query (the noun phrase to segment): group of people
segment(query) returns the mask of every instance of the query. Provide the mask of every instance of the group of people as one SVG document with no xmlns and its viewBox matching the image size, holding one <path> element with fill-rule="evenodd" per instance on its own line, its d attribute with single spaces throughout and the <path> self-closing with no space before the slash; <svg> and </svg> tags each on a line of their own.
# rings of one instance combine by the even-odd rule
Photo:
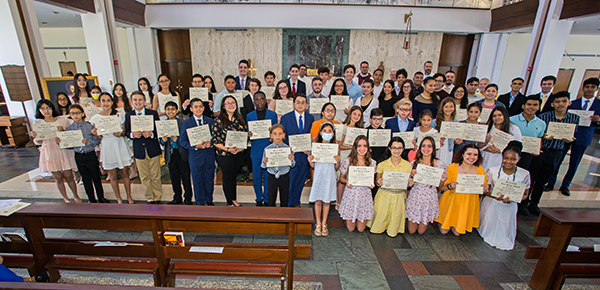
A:
<svg viewBox="0 0 600 290">
<path fill-rule="evenodd" d="M 130 187 L 130 167 L 135 166 L 145 189 L 148 203 L 160 203 L 162 193 L 159 157 L 162 153 L 169 167 L 174 195 L 172 204 L 192 204 L 192 183 L 195 204 L 212 206 L 216 163 L 222 172 L 223 190 L 228 205 L 237 207 L 236 177 L 244 163 L 252 174 L 256 206 L 276 206 L 278 194 L 280 206 L 299 206 L 305 182 L 312 178 L 309 200 L 314 205 L 316 219 L 315 236 L 328 236 L 327 219 L 332 202 L 350 231 L 370 229 L 373 233 L 386 233 L 392 237 L 404 232 L 406 218 L 408 232 L 423 234 L 430 223 L 437 222 L 442 233 L 464 234 L 476 228 L 487 243 L 505 250 L 512 249 L 516 233 L 516 214 L 539 214 L 539 202 L 543 192 L 553 188 L 559 166 L 567 152 L 571 151 L 569 168 L 560 188 L 561 193 L 569 195 L 569 185 L 600 119 L 600 103 L 594 102 L 600 81 L 595 77 L 584 81 L 582 98 L 572 101 L 568 92 L 553 92 L 555 76 L 543 77 L 539 94 L 525 96 L 520 92 L 524 82 L 522 78 L 512 79 L 509 93 L 498 95 L 498 86 L 485 79 L 469 78 L 465 85 L 455 83 L 455 72 L 433 73 L 433 62 L 425 62 L 423 72 L 416 72 L 410 80 L 405 69 L 393 70 L 388 80 L 383 81 L 383 70 L 377 69 L 371 73 L 367 62 L 360 63 L 358 75 L 354 65 L 345 65 L 341 78 L 333 78 L 330 68 L 318 68 L 318 76 L 308 78 L 305 65 L 291 65 L 288 78 L 277 81 L 274 72 L 266 72 L 263 81 L 248 76 L 248 62 L 242 59 L 238 65 L 239 76 L 227 75 L 224 79 L 224 91 L 218 92 L 211 76 L 193 75 L 191 86 L 208 88 L 208 99 L 190 98 L 189 92 L 182 97 L 170 88 L 169 78 L 165 75 L 158 76 L 156 93 L 146 77 L 139 80 L 137 90 L 129 94 L 122 84 L 115 84 L 112 94 L 88 85 L 84 75 L 74 75 L 75 93 L 71 96 L 59 93 L 56 104 L 46 100 L 39 100 L 36 110 L 37 123 L 56 123 L 58 130 L 82 130 L 85 146 L 60 150 L 60 139 L 34 141 L 42 146 L 40 153 L 40 169 L 52 173 L 65 202 L 69 202 L 64 182 L 68 183 L 76 202 L 80 202 L 72 172 L 76 168 L 82 177 L 89 202 L 106 202 L 100 182 L 101 171 L 107 171 L 117 200 L 121 204 L 117 172 L 121 174 L 129 203 L 133 203 Z M 309 151 L 298 151 L 290 147 L 289 136 L 310 134 L 312 143 L 337 144 L 339 151 L 329 162 L 323 162 Z M 452 136 L 433 138 L 445 122 L 487 125 L 486 141 L 475 141 Z M 179 135 L 158 136 L 156 131 L 132 131 L 130 116 L 151 115 L 154 120 L 169 119 L 178 121 Z M 492 196 L 494 185 L 501 179 L 523 183 L 526 189 L 519 200 L 512 200 L 502 194 Z M 483 175 L 482 194 L 456 193 L 458 176 L 463 174 Z M 353 186 L 347 173 L 355 166 L 376 168 L 371 186 Z M 101 116 L 118 115 L 123 132 L 101 134 L 94 125 Z M 371 147 L 370 134 L 353 134 L 354 128 L 392 131 L 386 147 Z M 557 139 L 546 133 L 550 123 L 574 124 L 576 128 L 573 138 Z M 409 173 L 406 189 L 392 189 L 383 185 L 385 172 Z M 434 167 L 444 171 L 437 185 L 419 183 L 418 168 Z M 289 164 L 276 167 L 269 166 L 268 149 L 289 148 Z M 211 140 L 192 145 L 187 132 L 191 127 L 210 125 Z M 249 149 L 228 146 L 225 142 L 229 131 L 249 132 Z M 269 138 L 252 138 L 251 122 L 270 120 Z M 540 138 L 540 152 L 523 152 L 522 136 Z M 491 141 L 494 129 L 509 135 L 514 139 L 502 149 Z M 99 106 L 103 110 L 94 116 L 86 116 L 82 98 L 91 98 L 85 106 Z M 588 126 L 580 125 L 580 118 L 574 110 L 592 111 Z M 279 100 L 289 100 L 293 104 L 289 113 L 278 107 Z M 177 96 L 180 102 L 159 103 L 160 96 Z M 414 138 L 405 138 L 393 133 L 414 132 Z M 312 103 L 322 108 L 308 111 Z M 236 98 L 237 91 L 246 94 Z M 346 97 L 349 103 L 339 103 Z"/>
</svg>

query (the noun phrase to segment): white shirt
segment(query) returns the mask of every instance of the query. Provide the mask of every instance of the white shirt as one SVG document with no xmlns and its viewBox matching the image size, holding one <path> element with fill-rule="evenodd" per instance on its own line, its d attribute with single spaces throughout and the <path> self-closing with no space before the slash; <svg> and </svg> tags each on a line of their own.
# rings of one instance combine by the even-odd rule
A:
<svg viewBox="0 0 600 290">
<path fill-rule="evenodd" d="M 291 78 L 287 79 L 289 80 L 290 86 L 290 92 L 291 92 L 293 87 L 295 86 L 296 93 L 298 90 L 298 79 L 294 82 Z"/>
<path fill-rule="evenodd" d="M 433 71 L 429 74 L 425 74 L 425 72 L 423 72 L 424 76 L 424 79 L 428 77 L 432 77 L 433 75 Z"/>
<path fill-rule="evenodd" d="M 374 98 L 378 98 L 383 88 L 384 84 L 384 82 L 381 82 L 379 86 L 374 86 L 373 94 Z"/>
<path fill-rule="evenodd" d="M 299 114 L 295 109 L 294 111 L 296 119 L 298 129 L 300 126 L 300 121 L 299 123 L 300 117 L 301 116 L 302 116 L 303 128 L 303 130 L 306 125 L 306 123 L 305 112 L 304 112 L 301 114 Z"/>
<path fill-rule="evenodd" d="M 142 111 L 139 111 L 134 108 L 135 114 L 137 116 L 145 115 L 145 108 L 142 109 Z M 131 132 L 130 135 L 130 139 L 134 139 L 133 134 L 133 132 Z M 152 131 L 152 135 L 151 138 L 155 137 L 154 136 Z"/>
<path fill-rule="evenodd" d="M 332 81 L 330 81 L 328 80 L 323 86 L 321 93 L 323 95 L 327 97 L 329 97 L 331 91 L 332 85 Z"/>
<path fill-rule="evenodd" d="M 311 85 L 312 81 L 312 78 L 308 77 L 309 76 L 305 76 L 301 78 L 298 78 L 303 81 L 305 84 L 306 89 L 306 93 L 307 97 L 312 91 L 312 87 Z"/>
<path fill-rule="evenodd" d="M 202 118 L 197 118 L 194 114 L 193 118 L 194 117 L 198 126 L 204 125 L 203 122 Z"/>
<path fill-rule="evenodd" d="M 591 99 L 587 99 L 584 97 L 581 98 L 582 102 L 582 109 L 585 105 L 587 100 L 588 101 L 589 101 L 586 109 L 584 110 L 589 111 L 593 104 L 595 99 L 595 97 L 589 98 Z"/>
<path fill-rule="evenodd" d="M 455 85 L 453 84 L 449 85 L 451 86 L 444 85 L 443 87 L 443 91 L 444 90 L 449 94 L 450 94 Z"/>
</svg>

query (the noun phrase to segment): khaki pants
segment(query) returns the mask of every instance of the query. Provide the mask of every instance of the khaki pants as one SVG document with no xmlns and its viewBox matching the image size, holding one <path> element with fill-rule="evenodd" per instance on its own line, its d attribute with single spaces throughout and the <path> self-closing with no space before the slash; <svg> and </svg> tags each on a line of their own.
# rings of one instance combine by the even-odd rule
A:
<svg viewBox="0 0 600 290">
<path fill-rule="evenodd" d="M 163 193 L 162 191 L 161 176 L 160 159 L 160 155 L 150 158 L 146 151 L 146 159 L 136 159 L 137 166 L 142 185 L 145 187 L 145 196 L 148 201 L 160 201 Z"/>
</svg>

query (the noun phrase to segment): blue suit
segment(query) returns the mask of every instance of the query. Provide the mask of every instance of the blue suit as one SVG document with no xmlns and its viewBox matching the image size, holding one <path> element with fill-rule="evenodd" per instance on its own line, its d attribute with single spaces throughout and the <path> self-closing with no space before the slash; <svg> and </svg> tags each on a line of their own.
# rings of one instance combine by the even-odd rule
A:
<svg viewBox="0 0 600 290">
<path fill-rule="evenodd" d="M 195 201 L 197 205 L 202 205 L 205 203 L 213 203 L 214 181 L 215 159 L 215 152 L 212 146 L 205 149 L 196 149 L 195 146 L 191 146 L 189 140 L 186 129 L 198 126 L 194 115 L 184 121 L 180 131 L 180 137 L 178 140 L 178 144 L 188 150 L 189 158 L 189 163 L 192 176 Z M 202 121 L 203 124 L 208 124 L 212 132 L 213 119 L 203 116 Z"/>
<path fill-rule="evenodd" d="M 253 185 L 257 202 L 262 201 L 267 204 L 269 200 L 268 195 L 268 174 L 266 170 L 261 168 L 262 157 L 264 148 L 270 144 L 269 138 L 262 139 L 258 139 L 252 140 L 250 155 L 252 161 Z M 273 111 L 266 109 L 265 121 L 266 120 L 270 119 L 272 125 L 277 124 L 277 114 Z M 247 121 L 258 121 L 256 110 L 247 114 Z M 263 188 L 263 183 L 264 185 L 264 191 Z"/>
<path fill-rule="evenodd" d="M 385 128 L 387 129 L 391 129 L 392 133 L 401 132 L 398 125 L 398 116 L 395 117 L 390 119 L 388 119 L 385 123 Z M 409 123 L 406 132 L 413 131 L 416 126 L 416 124 L 412 119 L 408 118 L 407 119 Z"/>
<path fill-rule="evenodd" d="M 309 167 L 306 154 L 302 152 L 295 152 L 294 156 L 296 163 L 295 167 L 291 168 L 290 173 L 290 181 L 289 200 L 288 204 L 290 207 L 300 205 L 300 199 Z M 302 130 L 299 128 L 294 111 L 293 111 L 282 116 L 280 122 L 285 129 L 287 136 L 293 135 L 310 133 L 311 128 L 314 120 L 313 116 L 306 111 L 304 113 Z M 288 137 L 285 141 L 289 146 Z"/>
<path fill-rule="evenodd" d="M 571 143 L 565 143 L 560 162 L 552 174 L 548 182 L 550 186 L 554 187 L 559 169 L 569 149 L 571 150 L 568 170 L 563 179 L 561 187 L 569 188 L 571 182 L 575 174 L 586 149 L 591 143 L 595 129 L 598 123 L 593 121 L 589 127 L 579 126 L 575 134 L 575 141 Z M 573 110 L 582 110 L 583 108 L 585 98 L 582 97 L 572 102 L 568 109 Z M 600 99 L 595 99 L 588 111 L 594 111 L 593 115 L 600 115 Z"/>
<path fill-rule="evenodd" d="M 236 84 L 235 89 L 236 90 L 241 90 L 241 86 L 240 77 L 239 75 L 235 77 Z M 247 90 L 248 90 L 248 82 L 250 78 L 248 75 L 244 80 L 244 89 Z"/>
</svg>

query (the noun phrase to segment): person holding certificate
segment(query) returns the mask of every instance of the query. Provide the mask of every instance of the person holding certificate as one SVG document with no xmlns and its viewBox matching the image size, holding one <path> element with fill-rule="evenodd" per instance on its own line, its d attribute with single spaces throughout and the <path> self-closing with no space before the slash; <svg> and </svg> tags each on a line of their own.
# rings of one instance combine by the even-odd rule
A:
<svg viewBox="0 0 600 290">
<path fill-rule="evenodd" d="M 206 109 L 203 114 L 208 117 L 212 118 L 213 114 L 212 112 L 213 102 L 213 92 L 207 87 L 208 93 L 208 101 L 203 101 L 203 104 Z M 189 104 L 193 98 L 190 98 L 190 92 L 184 94 L 183 101 L 182 106 L 181 104 L 182 110 L 182 115 L 188 116 L 193 113 L 191 112 L 191 108 Z M 205 87 L 204 80 L 206 78 L 210 78 L 210 76 L 203 77 L 202 75 L 198 74 L 194 74 L 191 79 L 191 84 L 193 88 L 201 88 Z M 213 89 L 215 94 L 216 90 Z"/>
<path fill-rule="evenodd" d="M 365 129 L 369 130 L 373 130 L 384 129 L 382 126 L 383 122 L 383 111 L 379 108 L 373 108 L 370 112 L 370 118 L 369 116 L 370 125 Z M 378 163 L 383 160 L 382 158 L 384 154 L 387 149 L 386 147 L 372 147 L 371 150 L 372 158 Z M 376 191 L 372 193 L 375 195 Z M 365 80 L 366 82 L 370 80 Z"/>
<path fill-rule="evenodd" d="M 322 107 L 321 111 L 321 115 L 322 117 L 320 120 L 314 121 L 310 131 L 312 142 L 315 142 L 319 134 L 320 130 L 322 124 L 327 122 L 330 123 L 335 124 L 339 124 L 341 123 L 335 120 L 334 120 L 336 109 L 335 105 L 332 103 L 327 103 Z"/>
<path fill-rule="evenodd" d="M 434 220 L 440 224 L 440 232 L 445 235 L 451 230 L 455 236 L 459 236 L 479 227 L 480 195 L 476 194 L 455 193 L 458 174 L 473 174 L 486 175 L 485 170 L 479 165 L 484 161 L 476 144 L 467 144 L 460 149 L 455 155 L 453 163 L 447 167 L 448 177 L 445 182 L 440 188 L 444 192 L 439 202 L 439 217 Z M 485 177 L 483 187 L 484 194 L 489 188 L 487 177 Z"/>
<path fill-rule="evenodd" d="M 268 180 L 267 171 L 261 167 L 263 151 L 269 144 L 269 138 L 263 138 L 261 139 L 253 139 L 250 151 L 250 155 L 252 162 L 253 186 L 256 197 L 256 206 L 265 206 L 269 203 L 268 184 Z M 254 105 L 256 109 L 247 115 L 247 122 L 270 120 L 272 125 L 277 124 L 277 114 L 273 111 L 267 109 L 266 107 L 267 101 L 264 92 L 259 91 L 254 94 Z M 253 133 L 249 130 L 248 134 L 251 139 Z"/>
<path fill-rule="evenodd" d="M 374 85 L 373 80 L 367 79 L 361 84 L 363 95 L 357 99 L 354 103 L 355 106 L 360 106 L 363 112 L 364 118 L 363 116 L 365 127 L 367 127 L 371 125 L 369 118 L 372 110 L 379 107 L 379 100 L 373 97 L 373 91 Z"/>
<path fill-rule="evenodd" d="M 530 186 L 530 177 L 528 171 L 517 166 L 521 154 L 522 144 L 518 141 L 511 141 L 502 152 L 502 162 L 501 166 L 493 167 L 487 170 L 487 178 L 490 180 L 492 189 L 498 182 L 498 180 L 506 180 L 525 184 L 525 191 L 519 192 L 519 198 L 516 200 L 511 200 L 503 194 L 496 196 L 485 195 L 481 203 L 480 215 L 478 232 L 485 242 L 502 250 L 509 250 L 513 249 L 517 230 L 517 221 L 516 217 L 518 209 L 517 203 L 526 197 L 528 189 Z"/>
<path fill-rule="evenodd" d="M 41 145 L 39 161 L 39 167 L 42 173 L 51 172 L 57 186 L 65 203 L 70 203 L 64 184 L 66 181 L 73 194 L 74 201 L 78 203 L 82 202 L 77 193 L 77 187 L 73 175 L 73 171 L 76 167 L 73 150 L 67 149 L 61 149 L 57 142 L 57 137 L 51 139 L 41 138 L 42 140 L 38 139 L 38 132 L 32 130 L 30 133 L 33 138 L 33 142 L 37 145 Z M 58 118 L 60 115 L 50 100 L 46 99 L 41 99 L 37 104 L 34 124 L 52 124 L 46 125 L 57 129 L 59 131 L 63 131 L 68 126 L 70 121 L 65 118 Z"/>
<path fill-rule="evenodd" d="M 170 88 L 170 80 L 166 74 L 160 74 L 157 81 L 159 90 L 156 94 L 154 99 L 152 101 L 152 109 L 157 112 L 161 120 L 165 120 L 166 119 L 164 111 L 164 108 L 160 108 L 159 103 L 160 105 L 159 99 L 162 97 L 179 97 L 178 93 Z"/>
<path fill-rule="evenodd" d="M 123 183 L 129 204 L 134 202 L 131 196 L 131 189 L 129 167 L 133 162 L 132 158 L 133 154 L 124 137 L 123 128 L 123 124 L 126 116 L 117 114 L 116 106 L 110 93 L 103 92 L 100 96 L 100 100 L 103 111 L 91 117 L 90 122 L 96 127 L 91 131 L 97 138 L 101 140 L 100 147 L 100 159 L 101 167 L 107 171 L 113 191 L 119 204 L 123 203 L 120 193 L 118 182 L 117 168 L 119 170 L 123 179 Z M 120 132 L 102 134 L 99 131 L 96 124 L 106 117 L 114 118 L 118 118 Z"/>
<path fill-rule="evenodd" d="M 379 104 L 379 108 L 384 112 L 384 118 L 390 118 L 395 116 L 397 108 L 396 105 L 400 99 L 397 95 L 394 89 L 394 81 L 390 79 L 391 80 L 386 80 L 383 84 L 383 88 L 378 96 L 377 96 Z M 412 107 L 412 100 L 408 100 L 411 105 Z M 407 116 L 411 113 L 409 112 L 405 115 Z M 387 124 L 385 128 L 388 128 Z"/>
<path fill-rule="evenodd" d="M 431 123 L 431 127 L 433 127 L 437 132 L 441 132 L 442 122 L 456 122 L 456 107 L 453 98 L 449 97 L 442 100 L 437 114 L 435 119 Z M 437 154 L 437 158 L 444 162 L 444 164 L 451 164 L 453 155 L 454 143 L 454 139 L 448 139 L 443 142 L 442 146 L 438 149 Z"/>
<path fill-rule="evenodd" d="M 374 208 L 373 219 L 368 221 L 367 224 L 371 233 L 382 234 L 385 230 L 390 237 L 394 237 L 399 233 L 404 233 L 405 225 L 405 208 L 406 190 L 402 189 L 392 189 L 385 185 L 390 181 L 384 180 L 384 172 L 395 172 L 410 173 L 412 168 L 410 163 L 401 157 L 404 147 L 404 143 L 401 137 L 393 137 L 390 141 L 383 156 L 384 160 L 377 165 L 376 172 L 376 184 L 379 188 L 374 200 Z M 407 180 L 404 180 L 406 186 Z"/>
<path fill-rule="evenodd" d="M 120 83 L 117 83 L 113 88 L 113 97 L 115 101 L 117 109 L 118 108 L 123 108 L 124 113 L 126 113 L 132 110 L 133 109 L 130 102 L 126 89 L 124 85 Z"/>
<path fill-rule="evenodd" d="M 340 142 L 340 156 L 342 160 L 349 156 L 352 146 L 348 146 L 344 145 L 348 129 L 348 127 L 355 128 L 364 128 L 363 114 L 362 109 L 358 106 L 352 106 L 346 118 L 343 123 L 343 131 Z M 338 201 L 341 200 L 341 195 L 344 190 L 345 184 L 341 183 L 338 183 L 337 195 Z M 346 143 L 353 144 L 350 141 Z"/>
<path fill-rule="evenodd" d="M 345 83 L 343 79 L 339 78 L 334 81 L 330 91 L 329 96 L 331 101 L 331 96 L 348 96 L 348 91 Z M 337 110 L 334 119 L 338 121 L 339 122 L 344 122 L 342 121 L 346 119 L 346 114 L 343 110 L 348 108 L 346 107 L 335 106 Z"/>
<path fill-rule="evenodd" d="M 458 85 L 455 85 L 451 92 L 449 96 L 454 102 L 454 103 L 458 108 L 463 109 L 467 109 L 467 108 L 469 101 L 466 95 L 467 90 L 465 86 L 461 84 L 456 84 Z"/>
<path fill-rule="evenodd" d="M 289 88 L 289 84 L 285 81 L 287 80 L 281 80 L 277 83 L 275 92 L 273 96 L 273 99 L 268 102 L 268 109 L 272 111 L 276 112 L 276 100 L 293 100 L 293 96 L 291 91 Z M 281 117 L 281 115 L 278 115 L 278 122 Z"/>
<path fill-rule="evenodd" d="M 498 87 L 497 85 L 492 83 L 493 84 L 488 84 L 485 88 L 484 95 L 484 99 L 483 99 L 476 101 L 477 103 L 481 104 L 483 109 L 489 109 L 491 110 L 497 107 L 504 107 L 505 109 L 505 105 L 501 102 L 497 100 L 496 99 L 497 95 Z M 480 121 L 486 123 L 489 121 L 487 120 L 482 120 Z"/>
<path fill-rule="evenodd" d="M 469 104 L 467 108 L 467 112 L 468 116 L 467 120 L 463 121 L 459 121 L 460 123 L 475 124 L 479 124 L 478 119 L 481 114 L 482 110 L 482 105 L 476 102 L 472 102 L 474 103 Z M 477 145 L 477 141 L 468 140 L 464 140 L 460 138 L 454 138 L 454 147 L 453 151 L 454 153 L 453 160 L 455 157 L 457 152 L 464 146 L 470 144 Z"/>
<path fill-rule="evenodd" d="M 147 95 L 147 98 L 145 106 L 146 108 L 151 109 L 152 107 L 154 97 L 154 93 L 152 91 L 152 85 L 151 85 L 149 80 L 145 77 L 141 77 L 138 81 L 138 91 L 140 91 L 146 95 Z"/>
<path fill-rule="evenodd" d="M 354 186 L 348 182 L 348 174 L 350 166 L 367 166 L 376 167 L 376 161 L 371 159 L 370 148 L 368 144 L 368 138 L 363 135 L 359 135 L 354 142 L 349 157 L 343 160 L 340 169 L 340 183 L 345 184 L 345 188 L 339 204 L 339 213 L 342 219 L 346 221 L 347 229 L 351 232 L 357 229 L 360 233 L 365 230 L 367 221 L 372 219 L 373 215 L 373 202 L 371 190 L 374 186 L 374 183 L 370 186 Z"/>
<path fill-rule="evenodd" d="M 513 136 L 516 141 L 521 141 L 521 132 L 519 127 L 511 123 L 509 118 L 510 118 L 508 110 L 504 107 L 497 107 L 492 110 L 491 115 L 487 123 L 488 127 L 488 132 L 485 144 L 482 150 L 482 155 L 483 159 L 482 166 L 486 170 L 492 167 L 495 167 L 500 165 L 502 161 L 502 156 L 501 151 L 505 148 L 497 148 L 502 144 L 506 144 L 499 140 L 490 139 L 493 130 L 497 130 Z"/>
<path fill-rule="evenodd" d="M 309 198 L 309 202 L 315 203 L 314 209 L 316 219 L 315 236 L 328 236 L 327 220 L 330 208 L 330 203 L 336 200 L 336 181 L 337 177 L 336 172 L 340 166 L 340 155 L 334 155 L 335 163 L 314 162 L 315 156 L 311 154 L 307 159 L 311 167 L 314 168 L 314 175 Z M 335 128 L 332 123 L 327 122 L 322 124 L 315 143 L 325 143 L 336 144 Z"/>
<path fill-rule="evenodd" d="M 285 130 L 282 124 L 275 124 L 269 129 L 270 133 L 270 141 L 273 142 L 264 148 L 260 168 L 266 169 L 269 175 L 268 178 L 268 191 L 269 195 L 268 206 L 274 207 L 276 206 L 277 194 L 279 191 L 280 203 L 280 207 L 288 207 L 289 202 L 288 202 L 290 186 L 290 170 L 297 165 L 289 145 L 283 142 L 285 138 Z M 269 159 L 268 154 L 269 156 L 268 150 L 279 149 L 286 150 L 287 156 L 281 156 L 280 160 Z M 286 157 L 291 161 L 289 166 L 276 164 L 282 159 Z"/>
<path fill-rule="evenodd" d="M 423 135 L 440 133 L 431 125 L 433 118 L 432 112 L 430 110 L 426 109 L 422 111 L 418 117 L 417 127 L 415 127 L 414 132 L 413 146 L 415 151 L 417 148 L 417 141 L 421 141 L 419 139 L 419 135 L 423 136 Z M 409 154 L 409 160 L 413 160 L 417 152 L 413 151 L 415 155 Z M 445 138 L 440 138 L 440 143 L 444 143 Z M 437 148 L 439 144 L 436 144 Z"/>
<path fill-rule="evenodd" d="M 227 206 L 241 206 L 237 201 L 237 183 L 236 178 L 242 164 L 244 156 L 242 153 L 244 148 L 230 147 L 225 146 L 227 131 L 238 131 L 245 132 L 246 130 L 244 119 L 238 111 L 238 107 L 237 100 L 232 95 L 227 95 L 222 99 L 221 106 L 221 110 L 212 127 L 212 143 L 214 144 L 216 153 L 216 159 L 222 171 L 222 181 L 223 191 L 227 201 Z"/>
</svg>

